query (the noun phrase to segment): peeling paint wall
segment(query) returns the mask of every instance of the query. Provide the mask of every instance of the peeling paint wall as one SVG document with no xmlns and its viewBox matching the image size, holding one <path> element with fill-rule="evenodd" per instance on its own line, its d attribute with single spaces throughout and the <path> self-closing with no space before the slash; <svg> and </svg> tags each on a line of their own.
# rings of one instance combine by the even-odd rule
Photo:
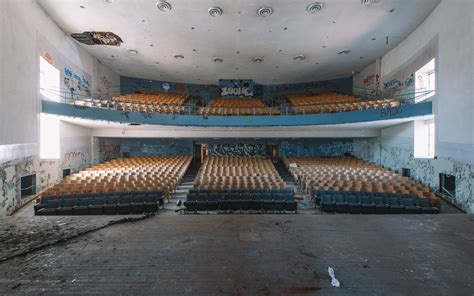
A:
<svg viewBox="0 0 474 296">
<path fill-rule="evenodd" d="M 456 182 L 455 202 L 464 209 L 469 212 L 474 213 L 474 168 L 472 164 L 461 162 L 450 157 L 437 156 L 437 159 L 424 159 L 414 158 L 414 123 L 407 123 L 398 126 L 382 129 L 381 142 L 381 164 L 386 167 L 401 172 L 402 168 L 407 168 L 411 170 L 411 177 L 436 190 L 439 190 L 439 174 L 442 173 L 455 176 Z"/>
<path fill-rule="evenodd" d="M 91 151 L 90 129 L 64 122 L 60 122 L 60 144 L 61 158 L 57 160 L 42 160 L 37 156 L 31 156 L 12 160 L 0 164 L 0 202 L 0 217 L 11 214 L 15 210 L 21 205 L 21 177 L 33 174 L 36 174 L 37 193 L 59 182 L 62 178 L 62 173 L 63 169 L 71 169 L 71 171 L 79 171 L 91 165 Z"/>
<path fill-rule="evenodd" d="M 361 138 L 363 139 L 355 138 L 353 140 L 353 150 L 352 154 L 356 157 L 375 164 L 380 165 L 381 161 L 381 156 L 380 137 L 374 138 Z"/>
</svg>

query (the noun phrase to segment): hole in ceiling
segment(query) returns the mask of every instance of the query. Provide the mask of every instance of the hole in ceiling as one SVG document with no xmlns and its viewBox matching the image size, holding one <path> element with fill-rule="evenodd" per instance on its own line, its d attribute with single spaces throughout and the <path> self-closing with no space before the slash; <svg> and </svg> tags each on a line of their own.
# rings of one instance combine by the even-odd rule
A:
<svg viewBox="0 0 474 296">
<path fill-rule="evenodd" d="M 219 57 L 213 57 L 212 60 L 214 62 L 222 63 L 223 61 L 223 59 Z"/>
<path fill-rule="evenodd" d="M 388 11 L 391 13 L 393 13 L 395 10 L 395 8 L 393 8 Z"/>
<path fill-rule="evenodd" d="M 212 7 L 210 8 L 209 8 L 208 12 L 210 16 L 215 17 L 221 16 L 223 14 L 223 10 L 219 7 Z"/>
<path fill-rule="evenodd" d="M 159 62 L 156 62 L 156 64 L 159 64 Z"/>
<path fill-rule="evenodd" d="M 195 28 L 196 27 L 191 27 L 191 30 L 194 30 Z"/>
<path fill-rule="evenodd" d="M 273 11 L 274 10 L 270 7 L 262 7 L 258 9 L 257 13 L 259 16 L 266 17 L 272 15 Z"/>
<path fill-rule="evenodd" d="M 240 51 L 236 51 L 236 54 L 240 54 Z"/>
<path fill-rule="evenodd" d="M 196 52 L 196 49 L 191 50 L 194 52 Z"/>
<path fill-rule="evenodd" d="M 293 57 L 295 58 L 292 59 L 299 61 L 301 61 L 305 59 L 306 57 L 304 55 L 300 54 Z"/>
<path fill-rule="evenodd" d="M 88 31 L 81 33 L 74 33 L 70 36 L 81 43 L 89 45 L 100 45 L 119 46 L 123 43 L 122 39 L 117 35 L 112 32 L 103 32 Z"/>
<path fill-rule="evenodd" d="M 346 55 L 352 52 L 350 51 L 352 50 L 347 49 L 345 50 L 343 50 L 337 53 L 339 55 Z"/>
<path fill-rule="evenodd" d="M 175 54 L 173 57 L 176 59 L 184 59 L 184 55 L 180 54 Z"/>
<path fill-rule="evenodd" d="M 241 32 L 241 29 L 236 30 L 239 32 Z"/>
<path fill-rule="evenodd" d="M 287 30 L 287 27 L 284 27 L 283 30 Z"/>
<path fill-rule="evenodd" d="M 263 57 L 262 57 L 256 56 L 258 57 L 255 57 L 251 60 L 255 63 L 260 63 L 264 61 Z"/>
<path fill-rule="evenodd" d="M 80 8 L 84 9 L 85 7 L 86 6 L 82 6 L 81 4 Z"/>
<path fill-rule="evenodd" d="M 316 13 L 322 10 L 324 6 L 325 5 L 321 2 L 316 2 L 308 5 L 306 9 L 309 13 Z"/>
<path fill-rule="evenodd" d="M 153 47 L 155 45 L 151 44 L 150 43 L 150 47 Z"/>
<path fill-rule="evenodd" d="M 127 52 L 130 54 L 134 55 L 138 54 L 138 51 L 134 49 L 127 49 Z"/>
<path fill-rule="evenodd" d="M 375 37 L 370 40 L 374 41 L 376 40 L 376 39 Z"/>
<path fill-rule="evenodd" d="M 328 46 L 323 45 L 322 48 L 326 48 Z"/>
</svg>

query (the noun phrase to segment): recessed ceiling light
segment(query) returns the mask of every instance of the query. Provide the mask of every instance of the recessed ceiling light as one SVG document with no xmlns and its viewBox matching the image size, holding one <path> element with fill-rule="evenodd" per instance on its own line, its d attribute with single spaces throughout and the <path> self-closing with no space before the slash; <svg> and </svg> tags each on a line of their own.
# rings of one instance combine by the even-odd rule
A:
<svg viewBox="0 0 474 296">
<path fill-rule="evenodd" d="M 259 16 L 266 17 L 272 15 L 273 11 L 274 10 L 270 7 L 262 7 L 258 9 L 257 13 Z"/>
<path fill-rule="evenodd" d="M 115 0 L 104 0 L 104 2 L 108 4 L 112 4 L 115 3 Z"/>
<path fill-rule="evenodd" d="M 214 17 L 221 16 L 223 12 L 223 10 L 219 7 L 212 7 L 208 9 L 208 12 L 210 16 Z"/>
<path fill-rule="evenodd" d="M 287 30 L 287 27 L 284 27 L 283 30 Z"/>
<path fill-rule="evenodd" d="M 86 6 L 82 6 L 81 4 L 80 8 L 84 9 L 85 7 Z"/>
<path fill-rule="evenodd" d="M 171 4 L 165 1 L 165 0 L 161 0 L 157 2 L 156 5 L 159 10 L 163 12 L 168 12 L 172 10 L 172 8 Z"/>
<path fill-rule="evenodd" d="M 352 51 L 347 49 L 345 50 L 343 50 L 337 53 L 339 55 L 346 55 L 350 53 Z"/>
<path fill-rule="evenodd" d="M 264 61 L 263 57 L 255 56 L 257 57 L 255 57 L 251 60 L 255 63 L 260 63 Z"/>
<path fill-rule="evenodd" d="M 223 59 L 219 57 L 213 57 L 212 60 L 214 62 L 222 63 L 223 61 Z"/>
<path fill-rule="evenodd" d="M 316 2 L 308 5 L 306 9 L 309 13 L 316 13 L 322 10 L 324 6 L 325 5 L 321 2 Z"/>
<path fill-rule="evenodd" d="M 305 56 L 301 54 L 297 55 L 295 55 L 293 59 L 296 60 L 300 61 L 305 59 Z"/>
<path fill-rule="evenodd" d="M 176 59 L 184 59 L 184 55 L 180 54 L 175 54 L 174 57 Z"/>
<path fill-rule="evenodd" d="M 138 54 L 138 51 L 134 49 L 127 49 L 127 52 L 130 54 L 134 55 Z"/>
<path fill-rule="evenodd" d="M 375 37 L 370 40 L 374 41 L 376 40 L 376 39 Z"/>
<path fill-rule="evenodd" d="M 395 10 L 395 8 L 393 8 L 388 11 L 391 13 L 393 13 Z"/>
</svg>

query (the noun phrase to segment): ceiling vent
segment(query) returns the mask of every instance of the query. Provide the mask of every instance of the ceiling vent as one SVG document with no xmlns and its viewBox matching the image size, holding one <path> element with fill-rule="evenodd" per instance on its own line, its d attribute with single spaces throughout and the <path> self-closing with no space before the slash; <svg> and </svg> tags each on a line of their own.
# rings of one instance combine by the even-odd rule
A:
<svg viewBox="0 0 474 296">
<path fill-rule="evenodd" d="M 208 12 L 210 16 L 214 17 L 221 16 L 223 14 L 223 10 L 219 7 L 212 7 L 210 8 L 209 8 Z"/>
<path fill-rule="evenodd" d="M 127 51 L 129 54 L 136 55 L 138 54 L 138 51 L 134 49 L 127 49 Z"/>
<path fill-rule="evenodd" d="M 180 54 L 175 54 L 174 57 L 176 59 L 184 59 L 184 55 Z"/>
<path fill-rule="evenodd" d="M 304 55 L 300 54 L 295 56 L 294 55 L 294 60 L 301 61 L 305 59 L 306 57 Z"/>
<path fill-rule="evenodd" d="M 259 56 L 255 57 L 251 60 L 255 63 L 262 63 L 264 61 L 263 57 L 257 57 Z"/>
<path fill-rule="evenodd" d="M 306 9 L 309 13 L 316 13 L 322 10 L 324 6 L 325 5 L 321 2 L 316 2 L 308 5 Z"/>
<path fill-rule="evenodd" d="M 347 50 L 343 50 L 337 53 L 339 55 L 346 55 L 352 52 L 350 51 L 352 50 L 345 49 Z"/>
<path fill-rule="evenodd" d="M 266 17 L 272 15 L 273 11 L 274 10 L 270 7 L 262 7 L 258 9 L 257 13 L 259 16 Z"/>
<path fill-rule="evenodd" d="M 365 6 L 371 6 L 379 3 L 379 0 L 361 0 L 361 4 Z"/>
<path fill-rule="evenodd" d="M 212 61 L 218 63 L 222 63 L 223 61 L 223 59 L 219 57 L 214 57 L 213 56 Z"/>
<path fill-rule="evenodd" d="M 163 12 L 168 12 L 172 10 L 172 8 L 171 4 L 165 1 L 165 0 L 161 0 L 157 2 L 156 5 L 159 10 Z"/>
</svg>

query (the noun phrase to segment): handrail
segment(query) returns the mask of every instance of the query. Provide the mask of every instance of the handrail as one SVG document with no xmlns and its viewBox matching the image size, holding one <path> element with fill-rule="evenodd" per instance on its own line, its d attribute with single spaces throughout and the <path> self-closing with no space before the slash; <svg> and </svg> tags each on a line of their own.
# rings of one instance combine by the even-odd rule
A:
<svg viewBox="0 0 474 296">
<path fill-rule="evenodd" d="M 117 110 L 128 112 L 161 113 L 158 109 L 171 108 L 163 113 L 195 115 L 226 115 L 230 116 L 247 115 L 283 115 L 306 114 L 306 109 L 314 108 L 307 114 L 312 114 L 325 113 L 328 105 L 359 103 L 364 103 L 390 99 L 403 105 L 418 103 L 418 99 L 424 97 L 428 99 L 422 101 L 430 101 L 428 95 L 435 91 L 419 91 L 409 92 L 412 97 L 408 98 L 403 95 L 396 95 L 389 98 L 377 97 L 379 98 L 363 98 L 359 100 L 351 101 L 345 101 L 342 97 L 340 101 L 330 102 L 323 102 L 315 104 L 296 106 L 291 105 L 285 106 L 265 106 L 261 107 L 243 106 L 197 106 L 190 102 L 196 98 L 190 94 L 190 99 L 188 104 L 180 105 L 175 105 L 161 102 L 151 105 L 130 101 L 116 100 L 112 97 L 111 99 L 101 98 L 93 98 L 89 96 L 75 93 L 73 97 L 67 97 L 71 93 L 64 91 L 55 91 L 43 89 L 42 90 L 61 96 L 64 103 L 82 107 L 93 107 Z M 340 105 L 336 110 L 332 109 L 329 112 L 343 112 L 352 111 Z M 387 108 L 391 106 L 389 102 L 385 102 L 383 108 Z M 359 110 L 371 109 L 370 108 L 359 106 Z M 225 113 L 224 110 L 232 110 L 232 114 Z M 314 109 L 319 108 L 319 112 L 315 112 Z"/>
</svg>

